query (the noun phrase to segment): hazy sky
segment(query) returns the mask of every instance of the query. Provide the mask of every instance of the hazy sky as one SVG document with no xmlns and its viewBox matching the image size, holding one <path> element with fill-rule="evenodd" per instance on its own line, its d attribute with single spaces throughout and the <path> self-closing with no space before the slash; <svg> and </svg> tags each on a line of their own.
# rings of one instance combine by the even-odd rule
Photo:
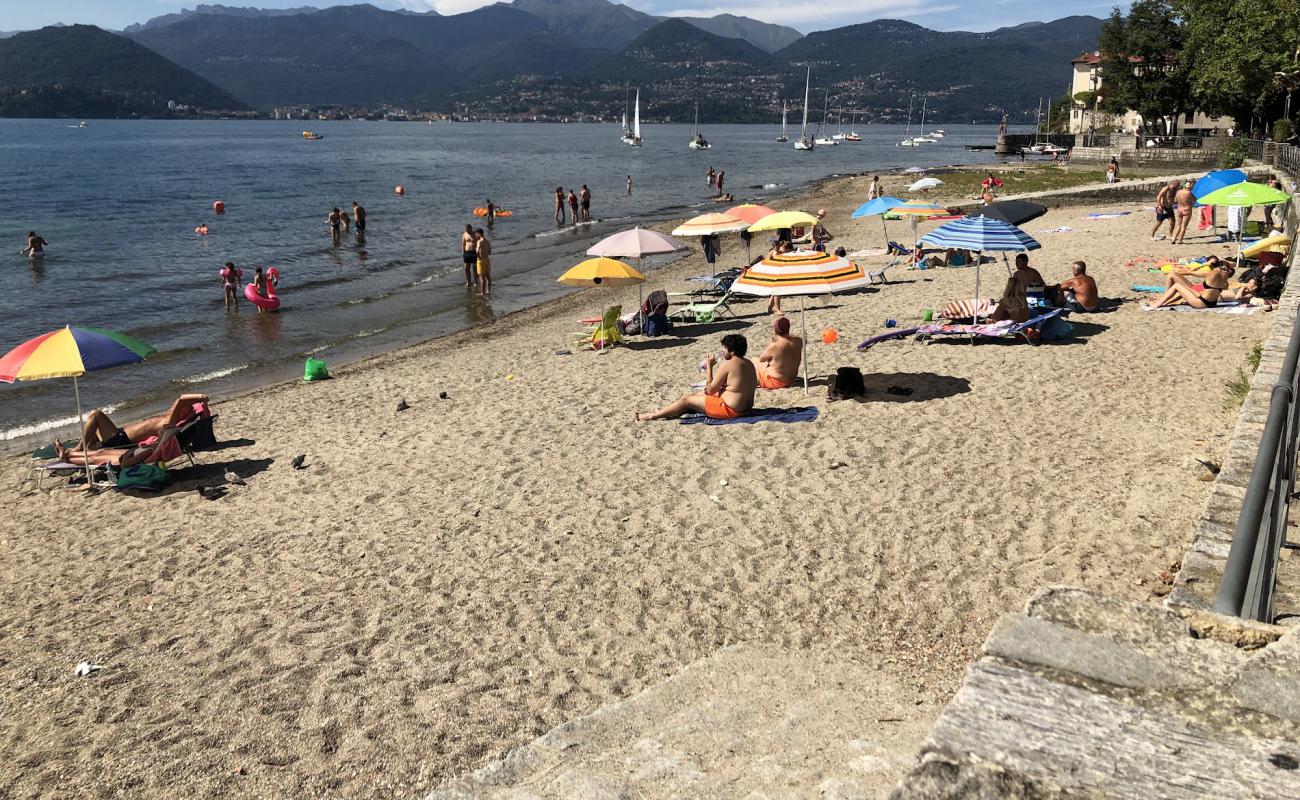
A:
<svg viewBox="0 0 1300 800">
<path fill-rule="evenodd" d="M 661 15 L 709 16 L 721 13 L 731 13 L 788 25 L 805 32 L 862 22 L 882 17 L 903 18 L 934 29 L 983 31 L 1033 20 L 1045 21 L 1074 14 L 1107 15 L 1115 1 L 1075 0 L 1046 4 L 1032 0 L 988 0 L 974 3 L 957 0 L 791 0 L 630 0 L 625 4 L 646 12 Z M 195 4 L 169 0 L 46 0 L 38 3 L 25 0 L 0 0 L 0 27 L 9 30 L 23 30 L 56 23 L 89 23 L 114 30 Z M 433 9 L 448 15 L 490 4 L 491 0 L 371 0 L 373 5 L 390 8 Z M 348 2 L 321 0 L 225 0 L 225 5 L 248 5 L 266 8 L 343 5 Z"/>
</svg>

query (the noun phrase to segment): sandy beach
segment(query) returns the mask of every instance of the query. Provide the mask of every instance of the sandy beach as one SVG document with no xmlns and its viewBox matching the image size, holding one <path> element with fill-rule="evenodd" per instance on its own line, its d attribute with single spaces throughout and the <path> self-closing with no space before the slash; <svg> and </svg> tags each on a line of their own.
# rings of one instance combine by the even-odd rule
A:
<svg viewBox="0 0 1300 800">
<path fill-rule="evenodd" d="M 1266 330 L 1270 316 L 1141 311 L 1131 285 L 1160 281 L 1126 259 L 1230 252 L 1195 232 L 1181 248 L 1150 240 L 1150 202 L 1060 208 L 1024 226 L 1044 244 L 1031 258 L 1050 283 L 1063 280 L 1081 257 L 1117 310 L 1075 317 L 1072 337 L 1039 346 L 900 341 L 854 350 L 889 319 L 916 324 L 923 310 L 972 295 L 974 269 L 892 270 L 886 287 L 808 302 L 809 332 L 836 327 L 840 342 L 808 345 L 813 388 L 760 393 L 757 406 L 818 406 L 815 423 L 720 426 L 633 422 L 633 414 L 668 403 L 702 380 L 696 366 L 727 332 L 744 332 L 756 354 L 772 330 L 762 299 L 737 302 L 735 318 L 599 353 L 567 351 L 580 320 L 615 302 L 634 308 L 637 289 L 590 290 L 483 327 L 338 369 L 334 381 L 275 385 L 216 405 L 221 450 L 205 453 L 160 496 L 88 495 L 23 481 L 27 459 L 7 458 L 0 473 L 0 709 L 0 797 L 413 797 L 601 704 L 632 695 L 727 645 L 757 643 L 857 660 L 890 670 L 899 688 L 929 709 L 946 702 L 994 619 L 1046 584 L 1070 584 L 1149 601 L 1183 548 L 1209 489 L 1196 458 L 1217 462 L 1237 414 L 1224 389 Z M 827 226 L 850 251 L 881 246 L 880 220 L 849 221 L 868 179 L 832 180 L 795 207 L 830 210 Z M 827 402 L 824 378 L 838 366 L 858 366 L 867 375 L 868 401 Z M 679 291 L 707 267 L 698 253 L 652 275 L 647 287 Z M 192 490 L 219 482 L 227 467 L 248 479 L 213 503 Z M 985 297 L 998 293 L 1006 272 L 1000 263 L 983 267 Z M 73 677 L 81 660 L 104 665 L 93 678 Z M 1132 215 L 1091 221 L 1086 212 L 1114 209 Z M 732 239 L 720 264 L 741 259 Z"/>
</svg>

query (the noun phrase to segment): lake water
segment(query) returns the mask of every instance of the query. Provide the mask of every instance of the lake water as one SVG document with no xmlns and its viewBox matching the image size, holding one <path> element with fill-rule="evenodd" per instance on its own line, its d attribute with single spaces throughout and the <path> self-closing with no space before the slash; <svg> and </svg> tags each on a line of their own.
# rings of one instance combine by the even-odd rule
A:
<svg viewBox="0 0 1300 800">
<path fill-rule="evenodd" d="M 741 201 L 773 201 L 818 178 L 899 167 L 992 161 L 992 152 L 966 152 L 965 144 L 992 144 L 994 126 L 950 126 L 943 142 L 913 149 L 898 148 L 903 126 L 872 125 L 862 129 L 864 141 L 802 153 L 775 142 L 776 126 L 707 126 L 712 151 L 690 151 L 688 126 L 646 125 L 643 148 L 623 146 L 616 126 L 440 123 L 97 121 L 78 129 L 61 120 L 0 120 L 0 312 L 4 320 L 0 353 L 65 323 L 108 328 L 139 338 L 160 351 L 145 363 L 89 374 L 81 381 L 83 406 L 118 408 L 126 418 L 164 406 L 180 390 L 226 393 L 247 384 L 299 374 L 308 353 L 333 363 L 458 330 L 561 295 L 555 276 L 578 260 L 595 239 L 628 226 L 715 210 L 704 175 L 709 166 L 726 171 L 726 188 Z M 0 384 L 0 441 L 25 440 L 76 421 L 70 380 Z M 486 197 L 515 214 L 494 228 L 494 296 L 486 302 L 464 290 L 458 244 L 460 231 Z M 251 275 L 253 265 L 278 267 L 283 308 L 277 313 L 259 314 L 245 301 L 234 311 L 224 310 L 218 270 L 229 258 Z M 585 182 L 592 192 L 592 226 L 557 229 L 553 220 L 553 188 L 577 188 Z M 331 207 L 348 208 L 354 199 L 368 209 L 368 235 L 332 244 L 325 218 Z M 47 257 L 32 262 L 18 254 L 32 228 L 50 242 Z M 324 135 L 318 142 L 301 139 L 304 126 Z M 192 232 L 200 222 L 211 226 L 206 238 Z M 211 210 L 218 198 L 227 205 L 225 215 Z"/>
</svg>

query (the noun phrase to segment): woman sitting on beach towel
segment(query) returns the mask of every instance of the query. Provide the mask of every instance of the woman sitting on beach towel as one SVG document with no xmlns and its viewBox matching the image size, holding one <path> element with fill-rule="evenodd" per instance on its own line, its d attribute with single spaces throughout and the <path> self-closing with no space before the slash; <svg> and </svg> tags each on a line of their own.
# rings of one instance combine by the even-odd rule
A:
<svg viewBox="0 0 1300 800">
<path fill-rule="evenodd" d="M 155 463 L 176 458 L 181 454 L 181 447 L 176 437 L 177 429 L 173 427 L 165 427 L 155 441 L 147 445 L 123 448 L 106 448 L 86 450 L 69 450 L 56 440 L 54 444 L 56 455 L 61 462 L 81 466 L 92 465 L 108 465 L 123 468 L 143 463 Z"/>
<path fill-rule="evenodd" d="M 1211 257 L 1206 263 L 1211 266 L 1211 271 L 1204 277 L 1204 283 L 1199 292 L 1183 275 L 1176 272 L 1167 273 L 1165 281 L 1165 291 L 1157 301 L 1143 306 L 1148 310 L 1175 305 L 1181 302 L 1198 309 L 1215 308 L 1221 300 L 1235 300 L 1240 298 L 1227 292 L 1229 280 L 1234 273 L 1234 266 L 1215 257 Z"/>
<path fill-rule="evenodd" d="M 1026 322 L 1029 318 L 1029 309 L 1026 292 L 1023 283 L 1016 275 L 1008 277 L 1003 294 L 989 320 L 993 322 L 1008 320 L 1018 323 Z"/>
</svg>

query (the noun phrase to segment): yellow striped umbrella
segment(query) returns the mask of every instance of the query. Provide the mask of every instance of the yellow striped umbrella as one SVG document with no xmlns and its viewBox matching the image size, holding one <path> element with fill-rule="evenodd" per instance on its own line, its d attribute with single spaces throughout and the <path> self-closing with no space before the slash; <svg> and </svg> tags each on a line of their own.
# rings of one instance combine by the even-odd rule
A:
<svg viewBox="0 0 1300 800">
<path fill-rule="evenodd" d="M 707 213 L 688 220 L 672 231 L 672 236 L 707 236 L 726 233 L 735 233 L 745 230 L 748 226 L 747 222 L 722 213 Z"/>
<path fill-rule="evenodd" d="M 766 257 L 751 267 L 733 282 L 732 291 L 761 296 L 799 296 L 803 347 L 802 364 L 805 394 L 808 390 L 806 317 L 803 297 L 858 288 L 869 284 L 869 278 L 861 268 L 846 258 L 817 251 L 795 251 L 788 253 Z"/>
<path fill-rule="evenodd" d="M 948 213 L 946 208 L 931 202 L 918 200 L 908 202 L 890 209 L 886 217 L 893 215 L 909 217 L 911 221 L 912 239 L 911 245 L 916 245 L 918 219 L 940 216 L 946 216 Z"/>
</svg>

